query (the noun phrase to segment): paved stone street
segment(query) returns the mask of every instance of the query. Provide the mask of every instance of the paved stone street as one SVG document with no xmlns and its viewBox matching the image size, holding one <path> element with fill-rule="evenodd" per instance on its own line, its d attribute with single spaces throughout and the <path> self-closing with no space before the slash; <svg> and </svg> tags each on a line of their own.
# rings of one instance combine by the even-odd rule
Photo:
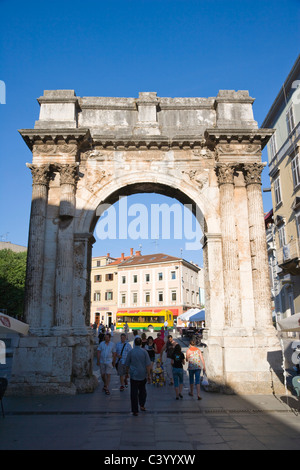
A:
<svg viewBox="0 0 300 470">
<path fill-rule="evenodd" d="M 119 392 L 119 377 L 114 373 L 111 383 L 111 396 L 106 396 L 102 391 L 102 382 L 93 394 L 69 396 L 17 397 L 4 397 L 5 419 L 0 415 L 0 450 L 42 449 L 99 450 L 157 450 L 195 451 L 200 450 L 274 450 L 300 450 L 300 407 L 296 397 L 254 396 L 238 396 L 213 394 L 202 391 L 202 401 L 188 396 L 188 375 L 184 379 L 183 400 L 176 401 L 173 387 L 168 385 L 158 388 L 151 384 L 147 385 L 147 412 L 140 412 L 139 417 L 132 417 L 130 410 L 130 389 Z M 95 361 L 95 374 L 100 375 Z"/>
</svg>

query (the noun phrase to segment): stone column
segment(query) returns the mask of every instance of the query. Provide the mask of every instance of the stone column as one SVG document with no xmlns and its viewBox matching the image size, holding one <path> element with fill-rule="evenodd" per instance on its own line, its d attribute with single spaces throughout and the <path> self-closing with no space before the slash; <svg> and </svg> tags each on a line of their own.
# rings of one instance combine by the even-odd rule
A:
<svg viewBox="0 0 300 470">
<path fill-rule="evenodd" d="M 60 219 L 58 233 L 56 267 L 55 300 L 55 311 L 54 332 L 58 334 L 63 334 L 68 333 L 72 325 L 72 305 L 73 283 L 74 247 L 73 220 L 75 209 L 76 179 L 77 171 L 77 164 L 64 164 L 56 166 L 60 174 L 60 186 L 61 190 L 60 209 Z"/>
<path fill-rule="evenodd" d="M 49 184 L 50 166 L 49 164 L 39 166 L 27 163 L 27 167 L 32 171 L 33 185 L 29 234 L 27 264 L 26 283 L 25 306 L 24 314 L 27 322 L 30 326 L 30 331 L 33 332 L 41 327 L 41 307 L 43 278 L 45 233 L 46 217 Z"/>
<path fill-rule="evenodd" d="M 261 189 L 261 173 L 264 167 L 264 163 L 253 163 L 251 164 L 245 164 L 243 168 L 247 191 L 249 222 L 250 244 L 251 253 L 252 269 L 254 299 L 254 305 L 256 317 L 256 327 L 261 328 L 272 327 L 271 306 L 271 295 L 269 274 L 266 239 L 263 205 Z"/>
<path fill-rule="evenodd" d="M 234 179 L 235 165 L 226 163 L 218 163 L 216 168 L 220 193 L 220 213 L 221 219 L 222 241 L 224 276 L 224 294 L 225 326 L 230 327 L 239 327 L 241 324 L 241 311 L 240 288 L 239 263 L 237 238 L 235 216 L 234 189 Z"/>
<path fill-rule="evenodd" d="M 95 241 L 95 239 L 91 233 L 74 234 L 74 270 L 73 297 L 72 320 L 72 325 L 77 333 L 84 331 L 86 332 L 86 327 L 90 327 L 90 313 L 91 291 L 91 283 L 90 279 L 91 271 L 92 246 Z"/>
</svg>

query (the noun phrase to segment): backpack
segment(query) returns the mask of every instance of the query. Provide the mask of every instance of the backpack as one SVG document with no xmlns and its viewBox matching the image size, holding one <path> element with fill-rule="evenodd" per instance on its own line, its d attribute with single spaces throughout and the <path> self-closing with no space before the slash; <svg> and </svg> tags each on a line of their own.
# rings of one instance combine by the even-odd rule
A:
<svg viewBox="0 0 300 470">
<path fill-rule="evenodd" d="M 201 369 L 203 365 L 200 356 L 200 352 L 198 349 L 194 351 L 191 352 L 193 353 L 189 356 L 188 363 L 188 369 L 193 370 Z"/>
</svg>

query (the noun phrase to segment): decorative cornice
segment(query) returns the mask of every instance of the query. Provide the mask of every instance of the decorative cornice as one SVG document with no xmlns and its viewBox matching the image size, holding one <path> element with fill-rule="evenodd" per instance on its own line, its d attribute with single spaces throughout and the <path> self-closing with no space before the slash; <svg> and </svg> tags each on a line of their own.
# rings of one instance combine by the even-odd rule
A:
<svg viewBox="0 0 300 470">
<path fill-rule="evenodd" d="M 204 135 L 208 142 L 210 142 L 215 145 L 222 143 L 223 144 L 239 143 L 248 144 L 260 144 L 262 150 L 275 131 L 274 129 L 256 129 L 252 128 L 246 129 L 224 129 L 212 128 L 210 129 L 206 129 Z"/>
<path fill-rule="evenodd" d="M 28 147 L 33 151 L 34 145 L 42 145 L 55 146 L 59 144 L 61 145 L 73 143 L 75 142 L 78 146 L 86 145 L 90 146 L 91 137 L 90 130 L 86 128 L 76 129 L 71 128 L 63 129 L 62 128 L 58 129 L 23 129 L 19 130 L 19 132 L 23 138 Z"/>
</svg>

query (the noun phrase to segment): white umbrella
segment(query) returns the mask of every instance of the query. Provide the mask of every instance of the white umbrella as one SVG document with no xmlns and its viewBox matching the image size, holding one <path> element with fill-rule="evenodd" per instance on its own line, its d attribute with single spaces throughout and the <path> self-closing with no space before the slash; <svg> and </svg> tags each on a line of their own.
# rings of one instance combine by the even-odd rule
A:
<svg viewBox="0 0 300 470">
<path fill-rule="evenodd" d="M 24 335 L 28 335 L 29 325 L 14 318 L 1 313 L 0 314 L 0 333 L 8 333 L 13 332 L 20 333 Z"/>
<path fill-rule="evenodd" d="M 189 318 L 190 321 L 195 322 L 205 321 L 205 309 L 197 311 Z"/>
<path fill-rule="evenodd" d="M 197 309 L 193 308 L 192 308 L 188 310 L 182 314 L 178 316 L 179 319 L 184 320 L 188 320 L 193 314 L 197 312 Z"/>
<path fill-rule="evenodd" d="M 300 313 L 292 315 L 291 316 L 282 320 L 277 321 L 278 330 L 281 332 L 300 332 Z"/>
</svg>

